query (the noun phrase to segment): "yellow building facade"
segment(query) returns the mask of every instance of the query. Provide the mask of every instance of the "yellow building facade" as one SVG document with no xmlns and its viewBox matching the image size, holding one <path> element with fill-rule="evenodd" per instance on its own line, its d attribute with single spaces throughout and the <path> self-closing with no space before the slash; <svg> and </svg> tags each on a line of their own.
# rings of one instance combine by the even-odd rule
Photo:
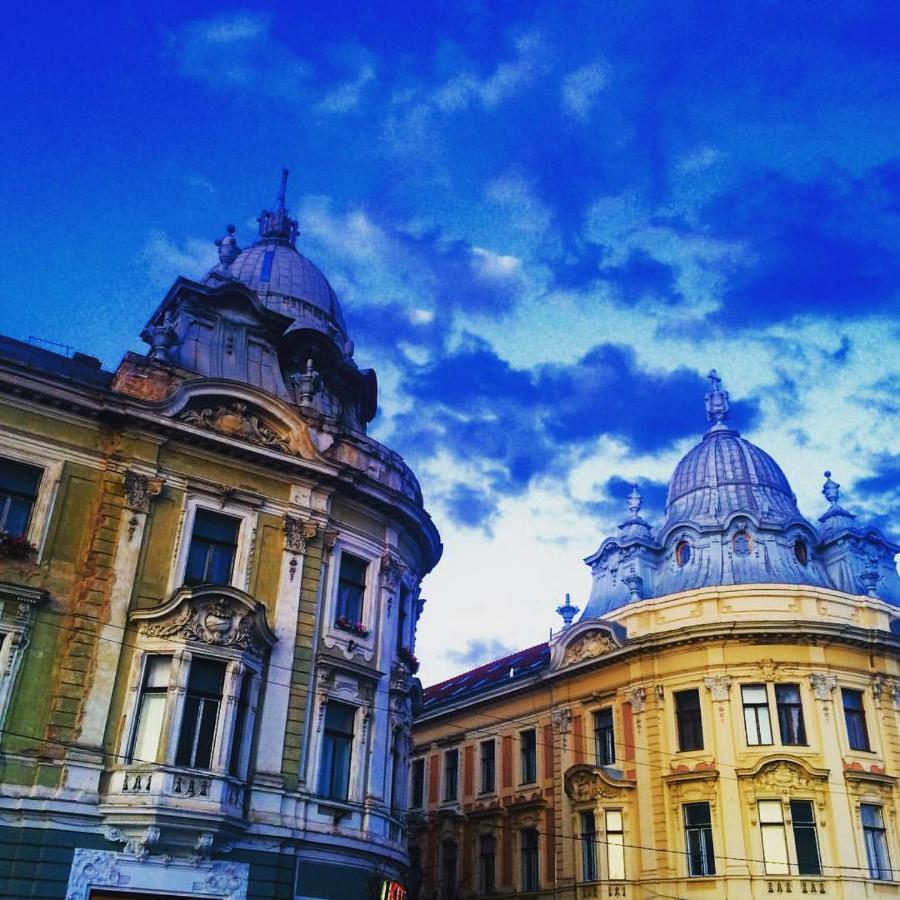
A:
<svg viewBox="0 0 900 900">
<path fill-rule="evenodd" d="M 831 506 L 815 527 L 799 515 L 793 495 L 775 462 L 724 424 L 728 397 L 716 380 L 706 402 L 714 425 L 674 471 L 663 526 L 654 531 L 640 518 L 640 497 L 629 497 L 630 516 L 591 558 L 594 586 L 582 618 L 571 625 L 576 607 L 560 607 L 568 626 L 549 641 L 428 688 L 415 727 L 411 777 L 413 897 L 444 898 L 508 895 L 548 898 L 761 898 L 776 894 L 815 894 L 839 898 L 894 897 L 900 892 L 897 774 L 900 770 L 900 673 L 898 667 L 896 546 L 838 505 L 838 487 L 829 476 L 824 492 Z"/>
</svg>

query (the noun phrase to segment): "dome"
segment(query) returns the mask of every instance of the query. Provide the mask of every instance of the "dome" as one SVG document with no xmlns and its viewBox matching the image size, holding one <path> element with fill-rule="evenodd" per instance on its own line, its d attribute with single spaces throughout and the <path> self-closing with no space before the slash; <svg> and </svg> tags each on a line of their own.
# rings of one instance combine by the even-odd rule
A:
<svg viewBox="0 0 900 900">
<path fill-rule="evenodd" d="M 206 284 L 237 280 L 257 293 L 261 302 L 268 308 L 295 320 L 292 331 L 307 327 L 327 334 L 338 341 L 342 348 L 348 341 L 346 326 L 337 296 L 321 270 L 296 250 L 295 244 L 298 232 L 298 223 L 288 215 L 285 199 L 288 170 L 284 169 L 274 211 L 264 210 L 259 217 L 259 239 L 248 248 L 241 251 L 234 236 L 235 226 L 228 226 L 227 235 L 217 241 L 220 263 L 205 276 Z"/>
<path fill-rule="evenodd" d="M 782 470 L 768 454 L 731 429 L 714 427 L 681 460 L 675 468 L 668 490 L 664 531 L 670 526 L 689 520 L 701 525 L 724 525 L 734 513 L 753 514 L 759 521 L 778 522 L 801 518 L 794 495 Z"/>
</svg>

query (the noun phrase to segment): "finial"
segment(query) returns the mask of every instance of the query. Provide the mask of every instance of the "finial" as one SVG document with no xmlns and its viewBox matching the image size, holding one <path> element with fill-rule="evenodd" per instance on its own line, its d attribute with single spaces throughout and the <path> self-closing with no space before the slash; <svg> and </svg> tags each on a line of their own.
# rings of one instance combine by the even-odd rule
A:
<svg viewBox="0 0 900 900">
<path fill-rule="evenodd" d="M 714 423 L 711 430 L 725 428 L 723 422 L 727 418 L 729 410 L 729 393 L 721 388 L 722 380 L 715 369 L 711 369 L 707 376 L 710 381 L 711 389 L 705 396 L 705 401 L 708 420 Z"/>
<path fill-rule="evenodd" d="M 580 612 L 580 608 L 572 604 L 570 598 L 570 593 L 565 593 L 565 603 L 557 607 L 556 611 L 563 619 L 564 623 L 563 630 L 568 629 L 571 625 L 576 615 Z"/>
<path fill-rule="evenodd" d="M 839 504 L 840 492 L 840 484 L 831 479 L 832 472 L 827 470 L 824 473 L 826 480 L 822 488 L 822 493 L 828 501 L 830 505 L 829 509 L 819 518 L 819 522 L 828 522 L 830 527 L 837 527 L 836 523 L 843 519 L 853 520 L 856 516 L 844 509 Z"/>
<path fill-rule="evenodd" d="M 286 191 L 289 169 L 283 167 L 280 185 L 276 199 L 274 211 L 264 210 L 258 218 L 259 226 L 259 237 L 264 238 L 278 238 L 288 240 L 292 247 L 295 243 L 298 231 L 298 223 L 288 215 L 286 204 Z"/>
<path fill-rule="evenodd" d="M 632 514 L 632 518 L 638 517 L 638 515 L 642 505 L 642 495 L 640 492 L 637 484 L 635 484 L 627 498 L 628 504 L 628 511 Z"/>
<path fill-rule="evenodd" d="M 226 235 L 216 240 L 215 243 L 218 248 L 219 259 L 221 268 L 228 269 L 235 260 L 241 251 L 234 236 L 236 229 L 233 224 L 226 225 Z"/>
</svg>

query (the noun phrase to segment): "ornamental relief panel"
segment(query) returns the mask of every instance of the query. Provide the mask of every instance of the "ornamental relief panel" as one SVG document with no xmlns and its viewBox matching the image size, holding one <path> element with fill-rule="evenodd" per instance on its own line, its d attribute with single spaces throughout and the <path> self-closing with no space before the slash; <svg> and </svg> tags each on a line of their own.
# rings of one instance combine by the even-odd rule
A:
<svg viewBox="0 0 900 900">
<path fill-rule="evenodd" d="M 621 800 L 625 795 L 627 790 L 634 787 L 633 783 L 629 781 L 622 781 L 621 785 L 602 775 L 600 771 L 592 766 L 580 765 L 571 768 L 565 775 L 564 784 L 566 793 L 574 802 L 586 802 L 598 800 Z"/>
<path fill-rule="evenodd" d="M 594 629 L 586 632 L 573 640 L 565 649 L 562 665 L 571 665 L 587 659 L 599 657 L 619 649 L 619 644 L 607 631 L 600 629 Z"/>
<path fill-rule="evenodd" d="M 811 771 L 798 763 L 781 759 L 764 763 L 755 771 L 737 770 L 736 774 L 744 785 L 746 803 L 751 810 L 751 814 L 755 814 L 757 799 L 780 797 L 784 802 L 802 797 L 811 797 L 820 811 L 824 810 L 827 792 L 828 770 L 822 769 Z"/>
<path fill-rule="evenodd" d="M 264 607 L 232 588 L 208 587 L 195 590 L 182 589 L 177 592 L 174 600 L 161 609 L 133 613 L 132 618 L 143 623 L 139 632 L 146 638 L 163 638 L 229 649 L 262 658 L 277 640 L 267 625 Z"/>
</svg>

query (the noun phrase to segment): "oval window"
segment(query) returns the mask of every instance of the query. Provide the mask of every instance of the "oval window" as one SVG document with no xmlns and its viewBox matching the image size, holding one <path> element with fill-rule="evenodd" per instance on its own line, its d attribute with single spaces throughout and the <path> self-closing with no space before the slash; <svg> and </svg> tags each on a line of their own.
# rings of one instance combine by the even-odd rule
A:
<svg viewBox="0 0 900 900">
<path fill-rule="evenodd" d="M 750 554 L 752 546 L 752 539 L 749 533 L 745 531 L 740 531 L 735 534 L 732 541 L 733 545 L 733 549 L 736 554 L 741 556 L 745 556 Z"/>
<path fill-rule="evenodd" d="M 690 544 L 686 541 L 681 541 L 676 545 L 675 552 L 675 556 L 676 562 L 679 567 L 682 567 L 688 563 L 691 557 L 691 549 Z"/>
<path fill-rule="evenodd" d="M 804 539 L 798 538 L 794 543 L 794 554 L 796 559 L 801 565 L 806 566 L 808 562 L 808 549 Z"/>
</svg>

